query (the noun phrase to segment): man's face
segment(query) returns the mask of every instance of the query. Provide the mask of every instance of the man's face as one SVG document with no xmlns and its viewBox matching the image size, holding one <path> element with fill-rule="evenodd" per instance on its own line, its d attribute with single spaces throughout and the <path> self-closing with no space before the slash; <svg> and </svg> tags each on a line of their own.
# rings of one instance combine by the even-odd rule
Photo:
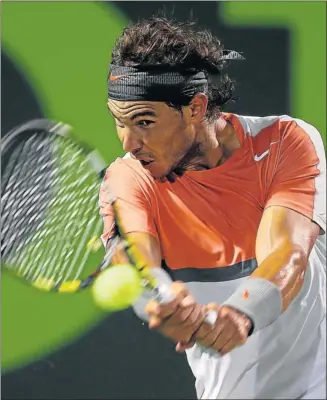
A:
<svg viewBox="0 0 327 400">
<path fill-rule="evenodd" d="M 141 161 L 143 167 L 149 171 L 153 177 L 160 178 L 168 175 L 187 154 L 192 147 L 195 141 L 196 130 L 192 113 L 189 106 L 184 108 L 183 112 L 169 106 L 163 102 L 133 101 L 128 102 L 109 100 L 108 107 L 116 122 L 118 135 L 125 151 L 131 153 L 131 156 Z"/>
</svg>

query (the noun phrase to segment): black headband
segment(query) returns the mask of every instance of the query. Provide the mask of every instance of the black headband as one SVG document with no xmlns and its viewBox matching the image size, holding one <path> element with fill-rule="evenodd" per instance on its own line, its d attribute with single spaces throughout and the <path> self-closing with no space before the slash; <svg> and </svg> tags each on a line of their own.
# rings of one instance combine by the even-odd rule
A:
<svg viewBox="0 0 327 400">
<path fill-rule="evenodd" d="M 121 101 L 135 101 L 139 100 L 158 101 L 168 101 L 172 102 L 177 101 L 182 104 L 186 101 L 191 99 L 196 93 L 206 90 L 208 82 L 205 73 L 201 71 L 188 73 L 165 69 L 156 66 L 149 68 L 143 68 L 118 66 L 111 64 L 108 80 L 108 98 Z"/>
<path fill-rule="evenodd" d="M 203 71 L 191 71 L 187 72 L 182 70 L 159 65 L 127 67 L 111 64 L 110 67 L 108 81 L 108 98 L 113 100 L 124 101 L 134 101 L 141 100 L 171 102 L 186 105 L 195 94 L 201 92 L 205 92 L 208 86 L 207 74 Z M 228 50 L 223 52 L 221 60 L 238 60 L 245 59 L 238 52 Z"/>
</svg>

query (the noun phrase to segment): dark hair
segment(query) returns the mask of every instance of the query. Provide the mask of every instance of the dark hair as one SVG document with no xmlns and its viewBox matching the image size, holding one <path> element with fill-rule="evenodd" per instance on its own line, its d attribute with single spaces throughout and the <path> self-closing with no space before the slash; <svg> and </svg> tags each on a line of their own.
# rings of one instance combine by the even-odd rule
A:
<svg viewBox="0 0 327 400">
<path fill-rule="evenodd" d="M 129 66 L 161 65 L 163 67 L 177 67 L 183 71 L 197 70 L 206 72 L 208 80 L 208 89 L 206 93 L 208 100 L 207 119 L 212 120 L 224 105 L 230 100 L 234 100 L 232 96 L 234 88 L 233 83 L 227 74 L 222 75 L 222 70 L 226 67 L 227 61 L 221 59 L 223 52 L 223 44 L 207 30 L 195 30 L 195 22 L 179 22 L 162 17 L 153 17 L 132 25 L 124 29 L 122 34 L 117 40 L 113 49 L 111 62 L 116 65 Z M 181 109 L 183 105 L 170 103 L 168 105 Z M 213 84 L 216 76 L 220 81 L 218 85 Z"/>
</svg>

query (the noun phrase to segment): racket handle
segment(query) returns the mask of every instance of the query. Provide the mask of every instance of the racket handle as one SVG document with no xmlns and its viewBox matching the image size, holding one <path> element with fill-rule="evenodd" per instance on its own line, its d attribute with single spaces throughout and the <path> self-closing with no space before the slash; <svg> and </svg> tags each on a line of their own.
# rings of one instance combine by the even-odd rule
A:
<svg viewBox="0 0 327 400">
<path fill-rule="evenodd" d="M 168 285 L 164 284 L 160 284 L 155 288 L 156 294 L 156 298 L 160 303 L 165 304 L 166 304 L 174 300 L 174 296 Z M 206 314 L 204 321 L 205 322 L 211 325 L 215 324 L 218 317 L 217 311 L 213 310 L 209 310 Z"/>
<path fill-rule="evenodd" d="M 160 302 L 158 303 L 165 304 L 166 304 L 174 300 L 175 297 L 170 288 L 167 284 L 160 284 L 156 286 L 155 290 L 156 296 L 156 300 Z"/>
<path fill-rule="evenodd" d="M 218 314 L 216 310 L 209 310 L 206 314 L 204 321 L 210 325 L 214 325 L 216 323 L 218 316 Z"/>
</svg>

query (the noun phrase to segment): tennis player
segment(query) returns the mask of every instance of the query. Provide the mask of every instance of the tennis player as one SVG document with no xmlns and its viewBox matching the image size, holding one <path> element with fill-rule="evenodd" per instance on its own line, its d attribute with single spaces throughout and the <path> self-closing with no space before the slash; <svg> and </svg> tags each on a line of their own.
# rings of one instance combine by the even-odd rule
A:
<svg viewBox="0 0 327 400">
<path fill-rule="evenodd" d="M 123 229 L 138 248 L 158 279 L 169 284 L 176 297 L 174 301 L 164 305 L 144 296 L 135 306 L 136 314 L 149 322 L 150 328 L 157 329 L 176 343 L 177 351 L 185 351 L 195 379 L 198 399 L 326 399 L 326 371 L 325 324 L 326 302 L 326 164 L 323 143 L 319 132 L 310 124 L 287 115 L 260 117 L 243 116 L 222 112 L 220 108 L 232 98 L 233 84 L 223 71 L 230 59 L 243 59 L 238 53 L 224 50 L 220 41 L 205 31 L 197 31 L 193 24 L 172 22 L 163 18 L 153 18 L 127 27 L 118 39 L 113 50 L 108 81 L 108 108 L 116 122 L 118 135 L 127 156 L 117 159 L 108 168 L 100 193 L 100 211 L 104 221 L 103 241 L 107 243 L 112 233 L 113 218 L 107 187 L 116 198 Z M 204 322 L 204 316 L 210 308 L 218 312 L 217 322 L 212 325 Z M 116 255 L 116 262 L 124 262 L 124 254 L 120 249 Z"/>
</svg>

